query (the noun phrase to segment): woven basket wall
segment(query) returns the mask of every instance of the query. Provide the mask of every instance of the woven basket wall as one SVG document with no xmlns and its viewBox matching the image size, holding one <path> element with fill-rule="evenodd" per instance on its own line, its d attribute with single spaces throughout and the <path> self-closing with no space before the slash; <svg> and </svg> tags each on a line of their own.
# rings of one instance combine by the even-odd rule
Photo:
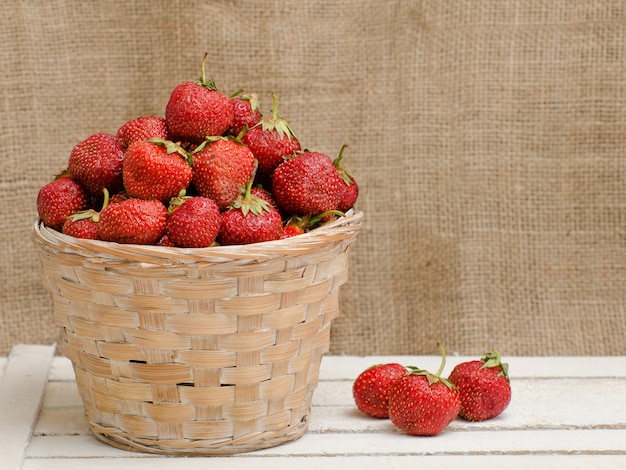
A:
<svg viewBox="0 0 626 470">
<path fill-rule="evenodd" d="M 53 296 L 55 323 L 64 328 L 64 353 L 72 362 L 89 424 L 97 438 L 119 448 L 165 454 L 227 454 L 255 450 L 297 439 L 305 432 L 310 418 L 311 399 L 317 384 L 321 357 L 329 348 L 331 321 L 339 315 L 338 288 L 347 281 L 348 253 L 361 225 L 362 213 L 356 213 L 295 238 L 252 245 L 189 250 L 110 243 L 70 238 L 37 223 L 32 233 L 42 264 L 44 284 Z"/>
</svg>

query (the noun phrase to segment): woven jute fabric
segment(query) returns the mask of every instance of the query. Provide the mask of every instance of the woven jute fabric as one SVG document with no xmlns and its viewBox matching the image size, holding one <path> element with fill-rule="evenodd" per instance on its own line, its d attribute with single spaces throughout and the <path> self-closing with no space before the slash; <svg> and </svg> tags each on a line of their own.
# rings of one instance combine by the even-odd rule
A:
<svg viewBox="0 0 626 470">
<path fill-rule="evenodd" d="M 6 352 L 17 342 L 52 342 L 58 338 L 48 293 L 42 287 L 41 268 L 30 239 L 38 188 L 64 167 L 72 147 L 94 132 L 114 132 L 126 119 L 149 114 L 162 115 L 171 89 L 179 82 L 199 77 L 202 54 L 208 52 L 207 71 L 226 94 L 241 88 L 258 93 L 265 113 L 271 108 L 271 93 L 277 93 L 280 113 L 289 120 L 304 146 L 335 155 L 345 143 L 344 163 L 352 169 L 362 189 L 358 205 L 365 215 L 358 241 L 350 254 L 349 279 L 340 292 L 341 315 L 332 323 L 331 354 L 436 354 L 438 341 L 451 353 L 481 354 L 495 346 L 504 355 L 563 355 L 626 354 L 626 60 L 626 5 L 621 1 L 478 1 L 270 0 L 266 1 L 66 0 L 37 1 L 7 0 L 0 5 L 0 133 L 2 144 L 0 224 L 0 350 Z"/>
</svg>

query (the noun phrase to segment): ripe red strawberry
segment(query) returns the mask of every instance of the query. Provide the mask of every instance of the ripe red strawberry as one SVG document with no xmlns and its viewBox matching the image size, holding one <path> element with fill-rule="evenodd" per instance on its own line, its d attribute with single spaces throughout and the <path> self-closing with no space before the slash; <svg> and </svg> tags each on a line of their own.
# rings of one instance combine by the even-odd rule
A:
<svg viewBox="0 0 626 470">
<path fill-rule="evenodd" d="M 123 179 L 124 187 L 129 196 L 144 199 L 156 199 L 162 201 L 168 201 L 179 194 L 183 190 L 187 188 L 192 178 L 192 168 L 186 160 L 187 154 L 181 147 L 170 141 L 164 141 L 157 138 L 150 141 L 136 141 L 126 150 L 123 168 Z"/>
<path fill-rule="evenodd" d="M 280 213 L 280 209 L 277 203 L 272 195 L 266 190 L 261 186 L 253 186 L 251 189 L 251 194 L 263 200 L 264 200 Z"/>
<path fill-rule="evenodd" d="M 295 215 L 291 216 L 284 222 L 282 238 L 287 238 L 301 234 L 311 230 L 315 228 L 319 225 L 328 222 L 338 216 L 340 217 L 346 215 L 339 211 L 332 211 L 328 211 L 315 216 L 307 215 L 299 216 Z"/>
<path fill-rule="evenodd" d="M 40 189 L 37 196 L 37 206 L 38 214 L 43 223 L 48 226 L 57 230 L 61 230 L 63 225 L 68 217 L 77 212 L 88 208 L 90 201 L 89 196 L 79 183 L 73 178 L 67 175 L 63 175 L 39 188 Z"/>
<path fill-rule="evenodd" d="M 392 423 L 409 434 L 414 435 L 433 436 L 438 434 L 450 424 L 458 415 L 460 408 L 460 400 L 459 393 L 454 385 L 440 375 L 445 365 L 445 352 L 440 345 L 442 356 L 442 363 L 436 375 L 414 367 L 409 367 L 409 372 L 404 376 L 398 379 L 392 387 L 389 396 L 389 415 Z"/>
<path fill-rule="evenodd" d="M 77 212 L 67 218 L 62 228 L 62 233 L 78 238 L 91 239 L 99 239 L 99 229 L 98 225 L 100 213 L 108 204 L 123 200 L 119 193 L 110 198 L 106 188 L 103 192 L 103 199 L 102 208 L 99 212 L 93 209 L 90 209 Z"/>
<path fill-rule="evenodd" d="M 114 204 L 110 204 L 101 211 L 99 225 L 99 239 L 121 243 L 153 245 L 157 243 L 164 232 L 167 214 L 167 208 L 158 200 L 147 200 L 132 198 Z"/>
<path fill-rule="evenodd" d="M 407 373 L 407 369 L 403 366 L 397 363 L 386 363 L 372 366 L 361 373 L 354 382 L 352 390 L 355 403 L 358 409 L 364 413 L 377 418 L 389 418 L 389 393 L 394 383 L 401 377 Z"/>
<path fill-rule="evenodd" d="M 335 168 L 331 159 L 327 155 L 317 152 L 305 151 L 279 165 L 274 172 L 272 183 L 273 194 L 280 207 L 287 213 L 299 215 L 318 214 L 331 210 L 335 210 L 341 198 L 345 184 Z"/>
<path fill-rule="evenodd" d="M 143 116 L 128 121 L 119 128 L 116 134 L 117 138 L 124 148 L 126 148 L 135 141 L 148 140 L 156 138 L 164 140 L 168 139 L 166 123 L 164 118 L 157 116 Z"/>
<path fill-rule="evenodd" d="M 67 218 L 62 228 L 62 233 L 78 238 L 91 239 L 99 239 L 98 230 L 98 225 L 99 213 L 91 209 L 89 210 L 79 212 Z"/>
<path fill-rule="evenodd" d="M 242 138 L 243 143 L 247 145 L 251 150 L 258 162 L 258 170 L 260 174 L 269 175 L 273 172 L 278 165 L 283 162 L 284 158 L 293 154 L 301 149 L 300 144 L 290 125 L 278 114 L 277 107 L 277 100 L 276 95 L 273 95 L 273 108 L 272 115 L 267 118 L 263 118 L 254 126 L 247 131 Z"/>
<path fill-rule="evenodd" d="M 175 247 L 174 243 L 170 240 L 168 236 L 164 233 L 161 237 L 156 244 L 157 246 L 170 247 Z"/>
<path fill-rule="evenodd" d="M 262 116 L 260 112 L 257 95 L 252 93 L 236 96 L 230 98 L 234 107 L 234 114 L 233 121 L 228 132 L 236 136 L 240 134 L 245 128 L 249 129 L 255 126 L 260 121 Z"/>
<path fill-rule="evenodd" d="M 205 63 L 207 55 L 205 54 L 202 63 L 202 77 L 194 82 L 184 82 L 178 85 L 172 90 L 165 112 L 165 117 L 169 136 L 172 140 L 199 144 L 208 136 L 215 136 L 224 134 L 230 127 L 234 117 L 234 105 L 228 97 L 218 91 L 214 82 L 211 78 L 207 78 L 205 72 Z"/>
<path fill-rule="evenodd" d="M 304 229 L 297 224 L 294 223 L 284 224 L 283 229 L 280 238 L 280 239 L 284 239 L 293 237 L 305 233 Z"/>
<path fill-rule="evenodd" d="M 344 150 L 348 146 L 344 145 L 341 149 L 339 155 L 335 159 L 333 163 L 339 174 L 342 178 L 344 185 L 341 198 L 336 209 L 344 213 L 354 206 L 358 198 L 359 191 L 359 187 L 352 173 L 341 164 Z"/>
<path fill-rule="evenodd" d="M 282 232 L 282 219 L 279 213 L 271 204 L 255 195 L 251 194 L 251 187 L 252 181 L 248 181 L 244 192 L 237 199 L 230 208 L 221 214 L 221 226 L 218 239 L 222 245 L 237 245 L 254 243 L 279 239 Z"/>
<path fill-rule="evenodd" d="M 212 142 L 207 142 L 207 146 L 200 146 L 193 155 L 193 184 L 200 195 L 213 199 L 221 210 L 227 209 L 237 198 L 240 194 L 241 190 L 252 176 L 255 166 L 253 153 L 243 144 L 230 140 L 220 138 Z"/>
<path fill-rule="evenodd" d="M 165 232 L 169 240 L 174 246 L 192 248 L 200 248 L 210 246 L 214 241 L 219 231 L 220 225 L 220 212 L 216 203 L 212 200 L 208 198 L 200 196 L 181 198 L 180 205 L 174 207 L 167 220 Z"/>
<path fill-rule="evenodd" d="M 457 365 L 450 374 L 449 380 L 455 384 L 459 390 L 461 401 L 460 417 L 470 421 L 481 421 L 493 418 L 501 414 L 511 401 L 511 390 L 508 372 L 508 364 L 501 362 L 500 354 L 494 349 L 479 360 L 465 362 Z"/>
<path fill-rule="evenodd" d="M 101 196 L 103 189 L 107 189 L 112 194 L 122 189 L 122 164 L 124 156 L 124 149 L 115 136 L 107 133 L 97 133 L 80 142 L 72 149 L 68 163 L 68 170 L 89 193 L 97 197 Z"/>
</svg>

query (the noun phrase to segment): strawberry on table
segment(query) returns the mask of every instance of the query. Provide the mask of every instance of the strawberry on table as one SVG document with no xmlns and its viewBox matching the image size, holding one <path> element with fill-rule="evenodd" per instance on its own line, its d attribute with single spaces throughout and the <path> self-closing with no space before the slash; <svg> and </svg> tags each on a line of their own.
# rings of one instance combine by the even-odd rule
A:
<svg viewBox="0 0 626 470">
<path fill-rule="evenodd" d="M 389 418 L 389 393 L 394 383 L 401 377 L 407 373 L 407 369 L 399 363 L 387 363 L 372 366 L 362 372 L 354 381 L 352 390 L 355 403 L 359 410 L 368 415 L 378 418 Z"/>
<path fill-rule="evenodd" d="M 79 183 L 73 178 L 66 174 L 64 174 L 41 187 L 37 196 L 37 208 L 40 219 L 48 226 L 55 229 L 60 230 L 68 217 L 75 213 L 89 208 L 90 199 L 87 193 Z"/>
<path fill-rule="evenodd" d="M 272 182 L 272 190 L 276 200 L 284 212 L 297 215 L 318 214 L 331 210 L 336 210 L 342 196 L 345 184 L 336 169 L 331 158 L 322 153 L 310 151 L 300 153 L 280 164 L 274 172 Z"/>
<path fill-rule="evenodd" d="M 280 239 L 282 231 L 282 218 L 278 211 L 267 201 L 251 193 L 252 181 L 248 181 L 244 191 L 227 210 L 221 214 L 221 226 L 218 240 L 224 245 L 240 245 Z"/>
<path fill-rule="evenodd" d="M 258 162 L 258 170 L 261 175 L 271 175 L 278 165 L 283 162 L 284 158 L 293 154 L 301 149 L 300 144 L 292 128 L 279 114 L 277 108 L 277 97 L 273 94 L 273 108 L 271 117 L 263 117 L 256 125 L 252 127 L 243 135 L 242 140 L 251 150 Z"/>
<path fill-rule="evenodd" d="M 440 376 L 445 366 L 445 350 L 440 346 L 442 361 L 439 370 L 434 374 L 415 367 L 408 367 L 409 372 L 394 383 L 389 394 L 389 416 L 393 424 L 407 433 L 412 435 L 431 436 L 437 435 L 447 427 L 458 415 L 460 408 L 460 399 L 458 390 L 450 381 Z"/>
<path fill-rule="evenodd" d="M 218 91 L 214 81 L 205 75 L 205 65 L 207 54 L 205 54 L 202 63 L 202 75 L 200 79 L 181 83 L 172 90 L 165 112 L 168 134 L 172 140 L 199 144 L 208 136 L 222 135 L 230 128 L 234 115 L 234 106 L 229 97 Z"/>
<path fill-rule="evenodd" d="M 164 140 L 168 139 L 166 123 L 164 118 L 157 116 L 143 116 L 128 121 L 119 128 L 116 134 L 118 140 L 125 149 L 136 141 L 155 139 L 156 138 Z"/>
<path fill-rule="evenodd" d="M 92 195 L 100 197 L 104 188 L 112 194 L 122 189 L 123 185 L 122 178 L 122 164 L 124 156 L 124 148 L 114 135 L 106 133 L 96 133 L 75 145 L 71 152 L 68 163 L 68 170 L 85 189 Z"/>
<path fill-rule="evenodd" d="M 499 351 L 493 350 L 479 360 L 465 362 L 457 365 L 449 376 L 449 380 L 455 384 L 459 391 L 461 400 L 461 408 L 459 416 L 470 421 L 481 421 L 493 418 L 501 414 L 511 401 L 511 388 L 508 373 L 508 364 L 501 362 Z"/>
<path fill-rule="evenodd" d="M 168 201 L 179 194 L 183 190 L 187 188 L 192 178 L 192 169 L 187 160 L 188 155 L 178 144 L 160 139 L 153 139 L 149 141 L 136 141 L 126 150 L 123 167 L 123 182 L 126 192 L 129 196 L 144 199 L 156 199 L 162 201 Z"/>
<path fill-rule="evenodd" d="M 189 248 L 197 248 L 208 247 L 214 242 L 220 227 L 220 212 L 216 203 L 212 200 L 208 198 L 200 196 L 190 197 L 174 198 L 180 200 L 179 204 L 175 203 L 169 216 L 166 223 L 165 234 L 170 245 Z M 163 238 L 160 243 L 163 247 L 166 244 Z"/>
<path fill-rule="evenodd" d="M 158 200 L 147 200 L 132 198 L 114 204 L 110 204 L 101 211 L 98 225 L 100 239 L 107 241 L 130 244 L 141 244 L 152 245 L 158 242 L 165 230 L 167 214 L 167 208 Z"/>
<path fill-rule="evenodd" d="M 218 138 L 198 147 L 193 155 L 193 184 L 200 195 L 213 199 L 221 210 L 227 209 L 237 198 L 241 194 L 241 189 L 251 179 L 255 166 L 255 160 L 251 151 L 244 145 L 238 142 L 224 138 Z"/>
</svg>

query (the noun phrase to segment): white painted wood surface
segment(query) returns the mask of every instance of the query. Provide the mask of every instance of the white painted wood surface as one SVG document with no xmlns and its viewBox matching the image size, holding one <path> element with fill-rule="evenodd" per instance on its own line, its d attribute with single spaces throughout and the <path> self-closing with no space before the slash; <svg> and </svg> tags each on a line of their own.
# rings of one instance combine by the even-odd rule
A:
<svg viewBox="0 0 626 470">
<path fill-rule="evenodd" d="M 357 411 L 351 397 L 352 380 L 370 364 L 394 361 L 433 370 L 437 369 L 440 359 L 434 356 L 362 357 L 327 356 L 323 359 L 319 385 L 315 394 L 311 422 L 307 433 L 299 440 L 269 449 L 227 457 L 172 457 L 123 451 L 100 442 L 92 436 L 87 425 L 69 361 L 61 357 L 53 357 L 54 348 L 43 346 L 16 346 L 9 357 L 0 358 L 0 468 L 8 470 L 38 470 L 109 469 L 119 465 L 128 470 L 139 469 L 179 470 L 205 468 L 217 469 L 302 470 L 327 468 L 362 469 L 446 468 L 467 470 L 488 468 L 579 469 L 626 469 L 626 357 L 504 357 L 510 365 L 513 396 L 510 406 L 496 419 L 479 423 L 456 420 L 440 435 L 433 437 L 408 436 L 395 428 L 389 421 L 370 418 Z M 449 356 L 446 373 L 457 363 L 471 358 Z"/>
</svg>

